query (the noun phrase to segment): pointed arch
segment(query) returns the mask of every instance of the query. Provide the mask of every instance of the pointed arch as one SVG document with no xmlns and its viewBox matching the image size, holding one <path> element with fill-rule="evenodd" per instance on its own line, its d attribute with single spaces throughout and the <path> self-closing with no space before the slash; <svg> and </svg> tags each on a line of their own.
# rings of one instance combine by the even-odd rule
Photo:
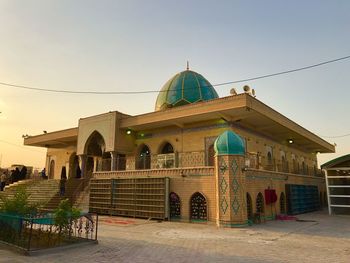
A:
<svg viewBox="0 0 350 263">
<path fill-rule="evenodd" d="M 175 192 L 171 192 L 169 195 L 170 209 L 170 219 L 177 219 L 181 218 L 181 202 L 180 198 Z"/>
<path fill-rule="evenodd" d="M 170 142 L 166 141 L 162 143 L 159 148 L 158 153 L 161 154 L 168 154 L 176 152 L 174 150 L 174 149 L 173 145 Z"/>
<path fill-rule="evenodd" d="M 102 135 L 96 130 L 90 134 L 90 135 L 85 144 L 84 151 L 85 154 L 92 156 L 102 156 L 105 151 L 106 147 L 105 141 Z"/>
<path fill-rule="evenodd" d="M 151 152 L 149 147 L 145 144 L 141 144 L 137 152 L 136 161 L 136 169 L 150 169 L 151 167 Z"/>
<path fill-rule="evenodd" d="M 249 193 L 247 191 L 246 195 L 247 211 L 247 216 L 248 220 L 253 220 L 253 206 L 251 197 Z"/>
<path fill-rule="evenodd" d="M 260 192 L 259 192 L 256 199 L 256 213 L 261 214 L 265 213 L 264 212 L 264 197 L 262 193 Z"/>
<path fill-rule="evenodd" d="M 208 220 L 207 211 L 207 201 L 204 195 L 199 192 L 195 192 L 191 197 L 190 202 L 190 219 L 194 221 L 206 221 Z"/>
</svg>

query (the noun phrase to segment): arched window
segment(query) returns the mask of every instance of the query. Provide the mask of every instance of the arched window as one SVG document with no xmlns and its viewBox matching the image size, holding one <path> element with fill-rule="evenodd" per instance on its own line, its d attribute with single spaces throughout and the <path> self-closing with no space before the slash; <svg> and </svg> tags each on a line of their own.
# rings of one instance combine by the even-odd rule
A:
<svg viewBox="0 0 350 263">
<path fill-rule="evenodd" d="M 209 146 L 207 155 L 208 157 L 208 166 L 214 166 L 215 164 L 215 155 L 214 144 L 213 144 Z"/>
<path fill-rule="evenodd" d="M 280 196 L 280 213 L 282 214 L 286 214 L 286 207 L 285 194 L 282 192 Z"/>
<path fill-rule="evenodd" d="M 161 154 L 165 154 L 174 153 L 174 151 L 173 146 L 169 143 L 168 142 L 162 147 L 161 152 Z"/>
<path fill-rule="evenodd" d="M 150 154 L 151 154 L 148 146 L 147 145 L 143 145 L 141 148 L 139 153 L 137 157 L 137 169 L 150 169 L 151 163 Z"/>
<path fill-rule="evenodd" d="M 181 204 L 179 196 L 176 193 L 172 192 L 171 192 L 169 196 L 170 208 L 170 218 L 173 219 L 179 219 L 181 216 Z"/>
<path fill-rule="evenodd" d="M 247 210 L 247 216 L 248 220 L 253 220 L 252 201 L 251 197 L 249 193 L 246 194 Z"/>
<path fill-rule="evenodd" d="M 53 160 L 50 161 L 49 175 L 49 179 L 54 179 L 55 164 L 55 161 Z"/>
<path fill-rule="evenodd" d="M 264 198 L 262 194 L 263 193 L 259 193 L 257 196 L 256 201 L 256 213 L 260 215 L 260 214 L 264 213 Z"/>
<path fill-rule="evenodd" d="M 190 201 L 190 219 L 196 221 L 196 220 L 203 221 L 207 221 L 207 203 L 205 198 L 201 193 L 197 192 L 193 194 Z"/>
</svg>

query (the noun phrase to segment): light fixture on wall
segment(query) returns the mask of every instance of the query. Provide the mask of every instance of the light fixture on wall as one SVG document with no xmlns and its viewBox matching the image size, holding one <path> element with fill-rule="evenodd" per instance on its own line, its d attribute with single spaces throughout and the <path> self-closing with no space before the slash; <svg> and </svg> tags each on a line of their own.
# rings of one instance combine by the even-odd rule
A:
<svg viewBox="0 0 350 263">
<path fill-rule="evenodd" d="M 130 135 L 131 134 L 131 130 L 129 128 L 126 132 L 127 135 Z"/>
<path fill-rule="evenodd" d="M 291 144 L 295 143 L 294 142 L 294 140 L 292 139 L 288 139 L 288 143 Z"/>
</svg>

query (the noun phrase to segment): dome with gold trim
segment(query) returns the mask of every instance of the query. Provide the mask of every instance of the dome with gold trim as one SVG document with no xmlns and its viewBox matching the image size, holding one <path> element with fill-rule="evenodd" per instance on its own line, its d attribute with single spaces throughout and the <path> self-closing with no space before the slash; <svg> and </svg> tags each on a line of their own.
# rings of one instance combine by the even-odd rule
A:
<svg viewBox="0 0 350 263">
<path fill-rule="evenodd" d="M 203 101 L 207 101 L 213 99 L 218 98 L 218 94 L 208 80 L 207 80 L 200 74 L 191 70 L 186 70 L 177 74 L 167 81 L 159 93 L 157 99 L 155 109 L 156 111 L 174 107 L 198 102 Z"/>
</svg>

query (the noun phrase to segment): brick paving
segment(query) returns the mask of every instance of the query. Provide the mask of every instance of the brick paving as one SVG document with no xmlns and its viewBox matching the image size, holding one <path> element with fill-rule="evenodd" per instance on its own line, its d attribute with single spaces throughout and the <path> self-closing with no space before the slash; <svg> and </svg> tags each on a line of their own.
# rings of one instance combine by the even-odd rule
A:
<svg viewBox="0 0 350 263">
<path fill-rule="evenodd" d="M 230 262 L 343 262 L 350 263 L 350 216 L 334 216 L 330 217 L 324 213 L 319 212 L 297 216 L 304 222 L 288 221 L 271 221 L 264 224 L 239 229 L 217 228 L 212 224 L 207 225 L 170 222 L 162 222 L 116 217 L 101 217 L 99 228 L 99 244 L 53 252 L 29 257 L 16 254 L 0 247 L 0 262 L 95 262 Z"/>
</svg>

